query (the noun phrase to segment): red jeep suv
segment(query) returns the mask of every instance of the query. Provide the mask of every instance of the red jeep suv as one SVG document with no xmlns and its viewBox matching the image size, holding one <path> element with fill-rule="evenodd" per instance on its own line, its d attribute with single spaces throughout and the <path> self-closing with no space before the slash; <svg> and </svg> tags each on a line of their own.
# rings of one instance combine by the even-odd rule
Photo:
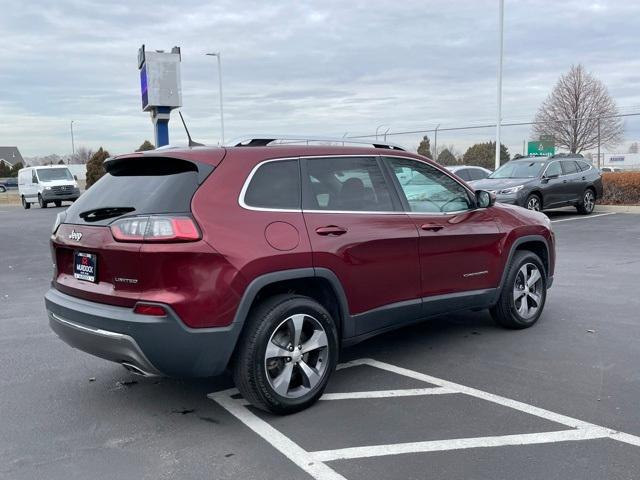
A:
<svg viewBox="0 0 640 480">
<path fill-rule="evenodd" d="M 275 137 L 253 139 L 232 147 L 169 148 L 118 156 L 104 162 L 106 174 L 56 220 L 50 243 L 55 266 L 52 287 L 44 297 L 51 327 L 68 345 L 120 364 L 137 374 L 204 377 L 216 375 L 229 368 L 242 395 L 257 407 L 286 414 L 309 406 L 320 397 L 336 364 L 341 347 L 436 315 L 462 310 L 488 308 L 498 324 L 515 329 L 530 327 L 540 318 L 553 277 L 555 258 L 554 234 L 544 214 L 494 202 L 494 197 L 486 191 L 475 191 L 450 172 L 427 159 L 387 144 L 350 146 L 294 144 Z"/>
</svg>

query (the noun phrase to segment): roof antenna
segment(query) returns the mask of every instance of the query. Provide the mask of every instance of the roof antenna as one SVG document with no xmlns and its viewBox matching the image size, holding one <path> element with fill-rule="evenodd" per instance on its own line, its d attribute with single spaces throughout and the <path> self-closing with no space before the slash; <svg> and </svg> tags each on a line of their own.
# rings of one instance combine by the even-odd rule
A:
<svg viewBox="0 0 640 480">
<path fill-rule="evenodd" d="M 205 146 L 204 144 L 193 141 L 191 137 L 183 117 L 182 113 L 180 111 L 178 112 L 182 122 L 188 138 L 188 145 L 189 147 L 200 146 Z"/>
</svg>

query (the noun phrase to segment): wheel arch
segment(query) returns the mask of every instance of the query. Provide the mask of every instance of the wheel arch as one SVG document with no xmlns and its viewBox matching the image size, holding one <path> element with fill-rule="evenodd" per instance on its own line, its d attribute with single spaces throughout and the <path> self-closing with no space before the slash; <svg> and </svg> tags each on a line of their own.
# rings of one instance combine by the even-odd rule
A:
<svg viewBox="0 0 640 480">
<path fill-rule="evenodd" d="M 544 236 L 540 235 L 527 235 L 518 238 L 512 243 L 507 260 L 504 266 L 498 290 L 498 295 L 501 292 L 505 282 L 509 266 L 514 256 L 517 251 L 530 251 L 536 254 L 541 260 L 545 269 L 545 273 L 548 283 L 550 276 L 550 261 L 551 261 L 548 242 Z"/>
<path fill-rule="evenodd" d="M 347 321 L 350 317 L 346 295 L 338 278 L 331 270 L 320 268 L 310 268 L 294 269 L 268 273 L 255 278 L 247 287 L 241 299 L 235 314 L 233 323 L 240 327 L 238 338 L 243 334 L 245 322 L 251 311 L 261 300 L 277 294 L 289 293 L 307 296 L 315 300 L 327 309 L 337 323 L 336 327 L 339 333 L 340 339 L 351 336 L 349 329 L 353 327 L 352 322 Z"/>
</svg>

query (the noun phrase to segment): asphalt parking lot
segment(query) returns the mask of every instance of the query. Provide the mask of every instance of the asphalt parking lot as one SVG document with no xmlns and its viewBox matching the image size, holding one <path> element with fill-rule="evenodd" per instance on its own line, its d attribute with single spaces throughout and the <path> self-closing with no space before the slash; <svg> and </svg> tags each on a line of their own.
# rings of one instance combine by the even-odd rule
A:
<svg viewBox="0 0 640 480">
<path fill-rule="evenodd" d="M 640 215 L 627 214 L 578 216 L 571 212 L 550 212 L 559 245 L 556 275 L 542 318 L 533 329 L 515 332 L 495 328 L 487 312 L 469 312 L 439 318 L 372 339 L 342 352 L 342 367 L 329 384 L 326 397 L 310 410 L 286 417 L 270 416 L 245 405 L 226 376 L 206 381 L 137 378 L 120 367 L 69 348 L 49 330 L 42 299 L 52 274 L 47 237 L 58 209 L 0 207 L 0 479 L 129 478 L 168 479 L 426 479 L 640 479 L 640 297 L 638 283 L 640 268 Z"/>
</svg>

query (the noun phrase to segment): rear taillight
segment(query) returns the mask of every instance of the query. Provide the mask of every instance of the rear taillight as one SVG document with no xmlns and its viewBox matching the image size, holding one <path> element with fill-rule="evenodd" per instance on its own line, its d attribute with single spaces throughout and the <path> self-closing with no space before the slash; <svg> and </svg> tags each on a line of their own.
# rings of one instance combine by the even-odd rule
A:
<svg viewBox="0 0 640 480">
<path fill-rule="evenodd" d="M 196 241 L 201 238 L 199 230 L 192 218 L 184 216 L 137 216 L 135 217 L 128 217 L 115 221 L 110 227 L 113 236 L 116 241 L 127 242 L 181 242 Z"/>
</svg>

